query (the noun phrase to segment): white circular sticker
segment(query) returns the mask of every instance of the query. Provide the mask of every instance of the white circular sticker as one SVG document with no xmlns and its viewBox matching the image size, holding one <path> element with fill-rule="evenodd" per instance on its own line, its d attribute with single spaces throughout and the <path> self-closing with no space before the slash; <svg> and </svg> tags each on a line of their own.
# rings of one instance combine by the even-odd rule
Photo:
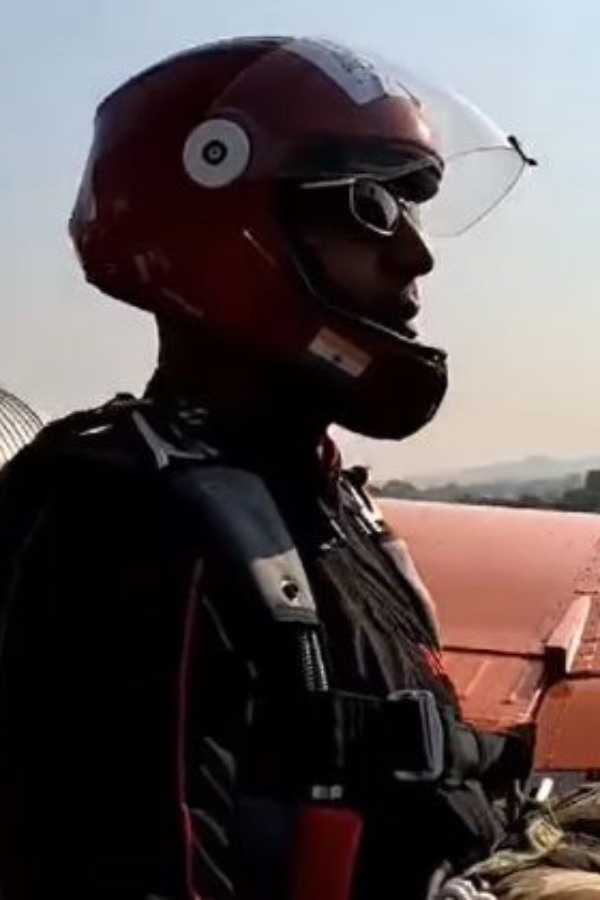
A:
<svg viewBox="0 0 600 900">
<path fill-rule="evenodd" d="M 189 177 L 202 187 L 217 188 L 227 186 L 241 176 L 247 168 L 250 159 L 251 149 L 249 137 L 243 128 L 235 123 L 225 119 L 213 119 L 202 123 L 193 130 L 186 140 L 183 152 L 183 163 Z"/>
</svg>

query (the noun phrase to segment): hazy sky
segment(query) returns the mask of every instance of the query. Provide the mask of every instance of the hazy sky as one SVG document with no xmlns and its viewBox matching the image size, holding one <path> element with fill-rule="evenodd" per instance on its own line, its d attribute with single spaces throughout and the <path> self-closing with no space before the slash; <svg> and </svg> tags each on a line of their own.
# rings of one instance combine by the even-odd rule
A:
<svg viewBox="0 0 600 900">
<path fill-rule="evenodd" d="M 140 390 L 155 358 L 152 321 L 83 285 L 66 233 L 66 223 L 89 144 L 94 107 L 104 94 L 137 69 L 184 47 L 234 33 L 297 33 L 326 35 L 373 48 L 460 90 L 522 140 L 541 163 L 496 215 L 465 237 L 438 243 L 438 270 L 425 284 L 427 334 L 449 347 L 453 387 L 441 415 L 428 430 L 401 445 L 377 445 L 352 439 L 345 442 L 360 459 L 371 463 L 382 473 L 412 473 L 533 453 L 568 455 L 600 451 L 600 405 L 597 399 L 600 368 L 600 308 L 598 304 L 600 173 L 600 3 L 596 0 L 437 0 L 412 4 L 397 0 L 304 0 L 295 4 L 266 0 L 34 0 L 6 1 L 0 10 L 0 380 L 49 415 L 100 401 L 120 389 Z"/>
</svg>

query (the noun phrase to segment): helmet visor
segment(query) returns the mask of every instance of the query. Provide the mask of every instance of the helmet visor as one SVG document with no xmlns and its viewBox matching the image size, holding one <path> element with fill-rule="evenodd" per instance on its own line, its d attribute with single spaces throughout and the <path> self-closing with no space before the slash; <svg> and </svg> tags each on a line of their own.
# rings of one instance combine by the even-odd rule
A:
<svg viewBox="0 0 600 900">
<path fill-rule="evenodd" d="M 433 235 L 460 234 L 489 213 L 513 188 L 529 161 L 517 143 L 466 100 L 445 89 L 429 85 L 410 72 L 322 40 L 282 40 L 240 73 L 215 100 L 207 118 L 188 136 L 183 157 L 189 174 L 205 187 L 222 187 L 238 179 L 282 178 L 301 182 L 350 183 L 365 177 L 396 182 L 395 188 L 407 201 L 422 203 L 421 220 L 424 228 Z"/>
</svg>

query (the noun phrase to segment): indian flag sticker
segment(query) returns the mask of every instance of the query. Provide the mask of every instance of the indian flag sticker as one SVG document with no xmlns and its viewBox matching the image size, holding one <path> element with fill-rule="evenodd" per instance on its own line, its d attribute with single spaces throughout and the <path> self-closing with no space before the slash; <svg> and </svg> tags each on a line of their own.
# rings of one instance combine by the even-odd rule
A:
<svg viewBox="0 0 600 900">
<path fill-rule="evenodd" d="M 322 328 L 308 347 L 309 352 L 336 367 L 354 378 L 361 376 L 371 362 L 371 356 L 363 350 L 340 336 L 328 328 Z"/>
</svg>

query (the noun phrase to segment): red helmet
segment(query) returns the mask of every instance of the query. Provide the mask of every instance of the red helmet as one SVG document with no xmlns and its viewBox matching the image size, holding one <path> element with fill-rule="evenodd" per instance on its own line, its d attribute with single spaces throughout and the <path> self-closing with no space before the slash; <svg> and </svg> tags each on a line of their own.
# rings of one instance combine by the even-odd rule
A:
<svg viewBox="0 0 600 900">
<path fill-rule="evenodd" d="M 353 180 L 369 174 L 377 178 L 409 177 L 417 168 L 434 173 L 436 186 L 445 163 L 439 145 L 420 108 L 421 101 L 407 86 L 351 51 L 323 41 L 265 37 L 238 39 L 196 48 L 166 60 L 136 76 L 109 96 L 98 109 L 93 144 L 69 227 L 87 279 L 108 294 L 162 316 L 191 315 L 200 320 L 204 329 L 282 364 L 303 368 L 309 390 L 318 391 L 320 405 L 327 398 L 332 421 L 367 435 L 399 438 L 415 432 L 434 415 L 446 390 L 445 355 L 439 350 L 421 345 L 327 301 L 303 269 L 279 213 L 278 190 L 284 182 Z"/>
</svg>

